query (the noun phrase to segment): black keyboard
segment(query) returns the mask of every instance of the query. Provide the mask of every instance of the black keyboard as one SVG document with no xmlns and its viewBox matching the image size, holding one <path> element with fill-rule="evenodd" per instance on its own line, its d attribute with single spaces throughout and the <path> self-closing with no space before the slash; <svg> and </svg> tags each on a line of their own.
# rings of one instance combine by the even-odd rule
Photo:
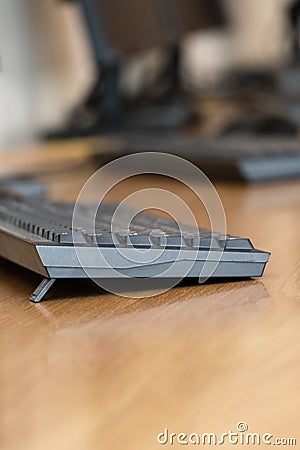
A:
<svg viewBox="0 0 300 450">
<path fill-rule="evenodd" d="M 31 297 L 32 301 L 39 302 L 57 278 L 88 278 L 89 274 L 76 253 L 77 244 L 89 262 L 88 269 L 92 268 L 93 278 L 100 279 L 121 278 L 139 278 L 164 277 L 168 267 L 168 277 L 180 278 L 187 261 L 194 261 L 185 277 L 198 278 L 210 251 L 221 256 L 211 276 L 215 278 L 243 278 L 261 276 L 269 257 L 269 253 L 255 249 L 249 239 L 220 234 L 202 228 L 196 229 L 185 225 L 181 232 L 176 222 L 170 219 L 145 212 L 137 213 L 128 227 L 122 220 L 122 210 L 118 223 L 112 227 L 112 217 L 117 208 L 117 204 L 102 204 L 97 211 L 95 223 L 93 219 L 94 205 L 83 205 L 78 208 L 77 215 L 81 227 L 73 228 L 72 221 L 74 205 L 65 203 L 52 203 L 42 198 L 26 198 L 15 194 L 0 192 L 0 256 L 19 264 L 46 277 Z M 141 259 L 133 264 L 130 258 L 126 259 L 126 252 L 138 251 L 144 248 L 153 256 L 153 262 Z M 95 249 L 98 249 L 105 261 L 110 261 L 111 270 L 105 265 L 97 264 Z M 128 211 L 124 210 L 124 219 Z"/>
<path fill-rule="evenodd" d="M 183 157 L 198 166 L 210 177 L 251 182 L 257 182 L 273 180 L 296 177 L 300 177 L 300 142 L 293 138 L 245 135 L 226 136 L 209 139 L 197 136 L 186 136 L 182 134 L 173 134 L 153 135 L 132 135 L 124 138 L 124 153 L 149 152 L 164 152 Z"/>
</svg>

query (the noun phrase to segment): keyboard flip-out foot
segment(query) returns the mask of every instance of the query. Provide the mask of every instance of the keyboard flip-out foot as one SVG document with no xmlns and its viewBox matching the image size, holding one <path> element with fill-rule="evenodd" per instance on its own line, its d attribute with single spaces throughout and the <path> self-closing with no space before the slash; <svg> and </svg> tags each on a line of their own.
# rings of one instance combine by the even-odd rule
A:
<svg viewBox="0 0 300 450">
<path fill-rule="evenodd" d="M 52 286 L 56 280 L 57 279 L 52 279 L 44 278 L 42 281 L 29 298 L 31 302 L 38 303 L 41 301 Z"/>
</svg>

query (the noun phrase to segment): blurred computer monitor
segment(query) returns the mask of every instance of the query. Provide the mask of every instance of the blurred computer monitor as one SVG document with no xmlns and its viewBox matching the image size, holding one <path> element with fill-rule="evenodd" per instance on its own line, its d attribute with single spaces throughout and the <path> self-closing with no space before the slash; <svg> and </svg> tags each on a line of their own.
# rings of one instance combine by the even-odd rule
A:
<svg viewBox="0 0 300 450">
<path fill-rule="evenodd" d="M 127 130 L 145 130 L 161 128 L 175 128 L 196 118 L 195 111 L 182 88 L 179 74 L 180 44 L 182 37 L 189 31 L 211 27 L 222 27 L 226 22 L 221 0 L 77 0 L 84 17 L 91 43 L 98 72 L 98 77 L 95 85 L 82 105 L 72 115 L 69 126 L 61 132 L 50 133 L 50 137 L 69 137 Z M 164 49 L 169 56 L 165 70 L 153 90 L 155 94 L 152 99 L 149 90 L 133 101 L 124 98 L 120 90 L 120 68 L 124 62 L 133 55 L 141 54 L 151 48 Z M 161 97 L 157 96 L 157 92 L 162 92 Z M 160 85 L 168 87 L 160 90 Z"/>
</svg>

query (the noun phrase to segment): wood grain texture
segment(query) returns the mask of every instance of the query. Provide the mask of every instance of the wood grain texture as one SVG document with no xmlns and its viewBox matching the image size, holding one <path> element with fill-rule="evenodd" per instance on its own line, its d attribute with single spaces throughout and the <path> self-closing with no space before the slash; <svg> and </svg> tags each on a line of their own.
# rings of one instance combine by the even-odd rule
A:
<svg viewBox="0 0 300 450">
<path fill-rule="evenodd" d="M 0 414 L 0 448 L 7 450 L 83 450 L 114 449 L 143 450 L 158 449 L 157 435 L 166 427 L 173 433 L 210 432 L 220 433 L 235 429 L 237 422 L 246 421 L 251 432 L 270 433 L 277 437 L 296 437 L 300 446 L 299 420 L 300 332 L 300 183 L 296 181 L 251 187 L 227 184 L 216 184 L 224 205 L 230 233 L 250 237 L 256 246 L 273 252 L 263 279 L 258 280 L 201 285 L 183 284 L 157 297 L 141 299 L 125 299 L 102 291 L 92 283 L 80 281 L 61 281 L 55 285 L 48 300 L 38 305 L 30 304 L 27 298 L 41 278 L 2 259 L 0 263 Z M 71 198 L 77 195 L 91 168 L 43 176 L 52 198 Z M 116 200 L 125 194 L 121 189 L 114 192 Z M 168 448 L 182 448 L 179 444 Z"/>
</svg>

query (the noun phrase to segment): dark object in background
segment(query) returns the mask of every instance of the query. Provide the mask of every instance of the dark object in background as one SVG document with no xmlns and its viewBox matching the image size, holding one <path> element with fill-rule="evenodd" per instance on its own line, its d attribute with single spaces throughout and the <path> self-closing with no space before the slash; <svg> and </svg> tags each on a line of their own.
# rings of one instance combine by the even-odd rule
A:
<svg viewBox="0 0 300 450">
<path fill-rule="evenodd" d="M 300 0 L 295 0 L 288 6 L 288 16 L 291 27 L 292 37 L 292 60 L 293 65 L 300 66 L 300 41 L 299 37 L 300 25 Z"/>
<path fill-rule="evenodd" d="M 256 115 L 245 118 L 240 121 L 236 122 L 228 127 L 223 134 L 225 136 L 237 135 L 242 133 L 246 135 L 248 134 L 254 136 L 267 136 L 274 137 L 278 136 L 287 137 L 296 136 L 298 129 L 297 124 L 293 121 L 286 117 L 274 115 L 260 114 L 256 114 Z"/>
<path fill-rule="evenodd" d="M 194 120 L 198 117 L 187 95 L 182 88 L 179 74 L 180 54 L 179 45 L 182 38 L 188 31 L 210 27 L 224 27 L 226 21 L 220 0 L 78 0 L 87 25 L 98 73 L 98 77 L 94 86 L 84 102 L 71 116 L 67 128 L 49 134 L 48 137 L 56 138 L 80 136 L 109 132 L 146 129 L 173 128 Z M 149 48 L 160 48 L 168 51 L 169 57 L 166 68 L 151 88 L 139 98 L 133 101 L 124 98 L 120 92 L 119 83 L 120 66 L 132 55 L 141 53 Z"/>
<path fill-rule="evenodd" d="M 149 151 L 170 153 L 187 159 L 199 167 L 209 178 L 216 178 L 232 180 L 238 180 L 251 183 L 256 182 L 262 182 L 296 177 L 300 177 L 300 143 L 295 140 L 282 137 L 270 136 L 259 137 L 247 134 L 224 136 L 213 138 L 204 138 L 200 136 L 187 136 L 178 133 L 174 134 L 130 136 L 124 138 L 124 147 L 123 154 Z"/>
</svg>

